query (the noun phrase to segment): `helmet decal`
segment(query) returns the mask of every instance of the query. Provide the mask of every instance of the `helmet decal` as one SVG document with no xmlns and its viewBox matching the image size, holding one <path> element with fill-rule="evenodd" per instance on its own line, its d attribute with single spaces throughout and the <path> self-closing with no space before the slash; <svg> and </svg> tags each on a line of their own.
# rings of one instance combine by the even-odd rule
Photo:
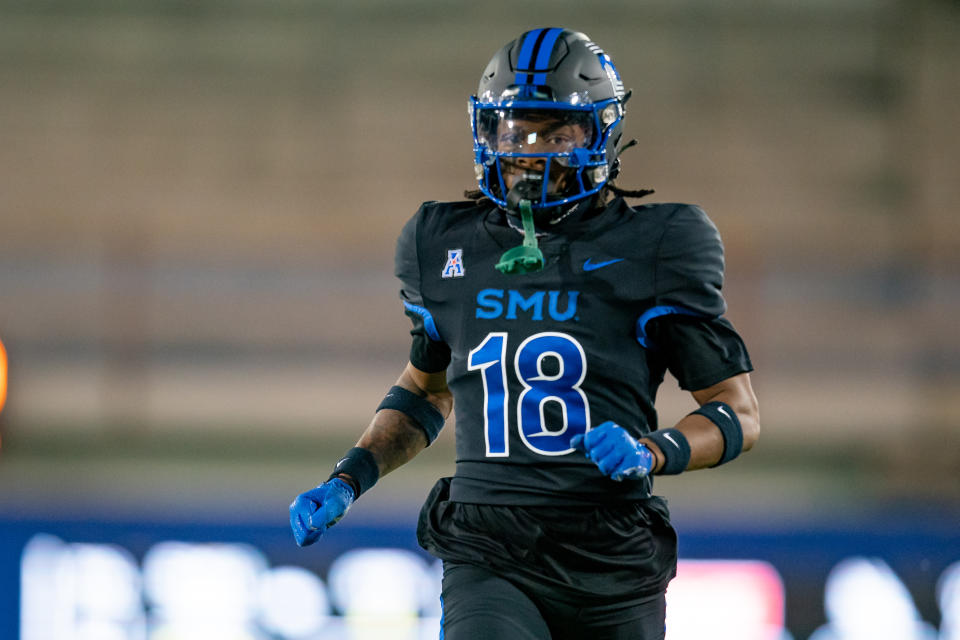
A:
<svg viewBox="0 0 960 640">
<path fill-rule="evenodd" d="M 613 86 L 617 98 L 622 98 L 625 93 L 625 89 L 619 74 L 609 55 L 604 52 L 600 47 L 592 43 L 587 43 L 587 47 L 595 51 L 600 59 L 600 63 L 606 73 L 608 78 Z"/>
</svg>

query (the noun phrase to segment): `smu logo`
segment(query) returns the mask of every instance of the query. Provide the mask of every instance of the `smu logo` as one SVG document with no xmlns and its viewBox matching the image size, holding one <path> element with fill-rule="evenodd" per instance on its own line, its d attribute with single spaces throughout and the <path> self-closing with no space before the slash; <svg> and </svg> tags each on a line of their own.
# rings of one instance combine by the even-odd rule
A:
<svg viewBox="0 0 960 640">
<path fill-rule="evenodd" d="M 535 321 L 543 321 L 545 309 L 551 319 L 562 322 L 576 318 L 578 291 L 563 292 L 554 290 L 548 291 L 536 291 L 526 297 L 517 290 L 483 289 L 477 295 L 476 317 L 482 319 L 494 319 L 502 317 L 506 319 L 518 319 L 518 312 L 523 312 Z M 565 302 L 561 304 L 561 295 L 565 295 Z"/>
</svg>

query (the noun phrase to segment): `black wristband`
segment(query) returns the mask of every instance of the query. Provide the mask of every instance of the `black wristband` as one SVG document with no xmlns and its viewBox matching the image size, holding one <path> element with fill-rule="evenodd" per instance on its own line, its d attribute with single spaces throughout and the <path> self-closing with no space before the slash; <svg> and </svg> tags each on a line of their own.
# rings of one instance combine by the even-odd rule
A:
<svg viewBox="0 0 960 640">
<path fill-rule="evenodd" d="M 721 432 L 724 442 L 724 451 L 720 459 L 714 466 L 722 465 L 734 459 L 742 452 L 743 442 L 743 432 L 739 419 L 733 409 L 724 402 L 714 401 L 705 404 L 691 413 L 705 416 L 715 424 Z"/>
<path fill-rule="evenodd" d="M 370 489 L 377 481 L 379 477 L 379 469 L 372 453 L 367 448 L 353 447 L 344 456 L 335 466 L 333 471 L 328 480 L 332 480 L 340 474 L 347 474 L 353 482 L 348 482 L 354 490 L 355 498 L 359 498 L 361 494 Z"/>
<path fill-rule="evenodd" d="M 691 456 L 691 451 L 689 443 L 683 433 L 674 428 L 657 430 L 645 437 L 657 444 L 664 458 L 664 463 L 660 470 L 655 473 L 658 475 L 675 475 L 684 472 L 688 467 Z"/>
<path fill-rule="evenodd" d="M 428 445 L 434 441 L 444 425 L 445 419 L 438 409 L 424 398 L 400 386 L 392 386 L 376 410 L 391 409 L 399 411 L 410 417 L 423 431 L 426 436 Z"/>
</svg>

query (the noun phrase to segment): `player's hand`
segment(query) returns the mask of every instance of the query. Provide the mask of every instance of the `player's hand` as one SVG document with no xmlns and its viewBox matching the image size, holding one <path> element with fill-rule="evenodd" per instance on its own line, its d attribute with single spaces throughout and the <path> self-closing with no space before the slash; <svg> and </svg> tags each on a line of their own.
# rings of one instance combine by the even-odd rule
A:
<svg viewBox="0 0 960 640">
<path fill-rule="evenodd" d="M 584 452 L 587 458 L 594 462 L 603 474 L 616 481 L 621 481 L 625 478 L 642 478 L 650 473 L 654 464 L 652 452 L 620 426 L 610 420 L 592 429 L 584 435 L 573 436 L 570 444 L 576 449 Z"/>
<path fill-rule="evenodd" d="M 315 543 L 326 530 L 342 518 L 354 501 L 354 489 L 340 478 L 335 478 L 297 496 L 289 508 L 291 527 L 298 546 L 307 546 Z"/>
</svg>

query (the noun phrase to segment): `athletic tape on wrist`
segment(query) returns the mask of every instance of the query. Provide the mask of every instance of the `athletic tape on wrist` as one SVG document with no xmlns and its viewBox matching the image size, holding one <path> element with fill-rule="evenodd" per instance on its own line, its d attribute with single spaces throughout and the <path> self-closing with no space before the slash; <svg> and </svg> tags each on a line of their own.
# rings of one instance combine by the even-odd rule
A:
<svg viewBox="0 0 960 640">
<path fill-rule="evenodd" d="M 410 417 L 423 431 L 427 438 L 428 445 L 434 441 L 444 425 L 444 417 L 436 407 L 424 398 L 404 388 L 397 386 L 392 386 L 376 410 L 391 409 L 399 411 Z"/>
<path fill-rule="evenodd" d="M 722 465 L 734 459 L 742 452 L 743 442 L 743 432 L 739 419 L 733 409 L 724 402 L 714 401 L 705 404 L 691 413 L 705 416 L 715 424 L 721 432 L 724 442 L 724 451 L 719 461 L 714 466 Z"/>
<path fill-rule="evenodd" d="M 366 448 L 354 447 L 348 451 L 336 465 L 328 480 L 332 480 L 342 474 L 348 475 L 350 479 L 341 478 L 351 485 L 355 493 L 355 499 L 368 490 L 376 483 L 379 477 L 379 469 L 372 453 Z"/>
<path fill-rule="evenodd" d="M 660 470 L 655 473 L 658 475 L 675 475 L 684 472 L 688 467 L 691 456 L 691 451 L 689 443 L 683 433 L 674 428 L 657 430 L 645 437 L 657 444 L 664 458 L 664 463 Z"/>
</svg>

